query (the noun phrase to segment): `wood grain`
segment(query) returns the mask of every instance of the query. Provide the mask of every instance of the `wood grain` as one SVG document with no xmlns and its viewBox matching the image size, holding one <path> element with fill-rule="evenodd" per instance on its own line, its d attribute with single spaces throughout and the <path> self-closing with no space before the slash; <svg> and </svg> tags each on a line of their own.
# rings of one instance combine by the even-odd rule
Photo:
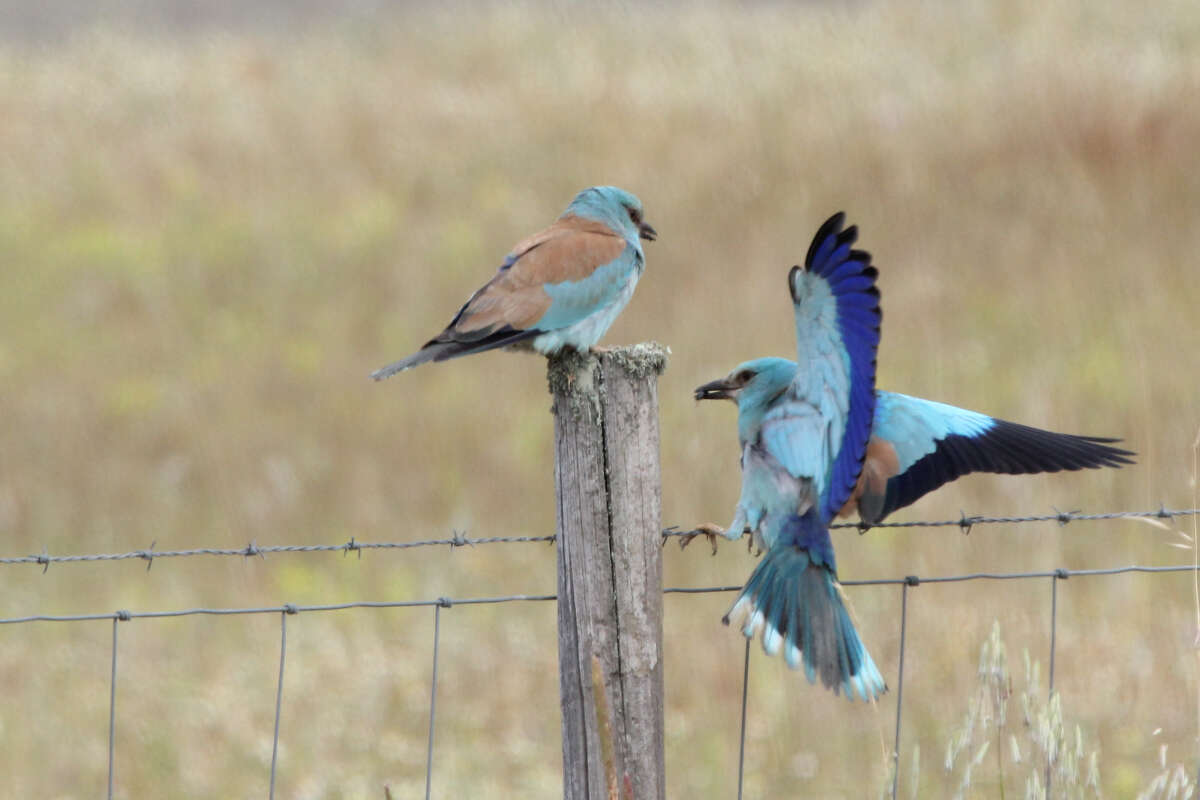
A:
<svg viewBox="0 0 1200 800">
<path fill-rule="evenodd" d="M 585 798 L 665 798 L 663 731 L 661 496 L 656 379 L 666 364 L 665 350 L 657 345 L 640 345 L 594 354 L 569 353 L 550 359 L 549 376 L 554 401 L 556 462 L 560 680 L 562 712 L 564 797 L 574 800 Z"/>
</svg>

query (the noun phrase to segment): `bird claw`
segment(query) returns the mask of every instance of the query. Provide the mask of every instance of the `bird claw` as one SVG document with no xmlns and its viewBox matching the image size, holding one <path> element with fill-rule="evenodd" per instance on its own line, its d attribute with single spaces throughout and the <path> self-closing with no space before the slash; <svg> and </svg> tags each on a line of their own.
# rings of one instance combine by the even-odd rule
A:
<svg viewBox="0 0 1200 800">
<path fill-rule="evenodd" d="M 712 550 L 712 555 L 716 555 L 718 550 L 717 537 L 725 535 L 723 529 L 712 523 L 703 523 L 694 529 L 679 536 L 680 549 L 684 549 L 691 541 L 699 536 L 703 536 L 707 538 Z"/>
</svg>

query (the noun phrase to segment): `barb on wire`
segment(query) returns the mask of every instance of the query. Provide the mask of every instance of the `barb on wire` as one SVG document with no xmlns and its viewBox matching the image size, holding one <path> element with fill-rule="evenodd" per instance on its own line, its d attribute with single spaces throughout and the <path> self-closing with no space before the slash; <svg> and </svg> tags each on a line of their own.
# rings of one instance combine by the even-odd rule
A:
<svg viewBox="0 0 1200 800">
<path fill-rule="evenodd" d="M 155 539 L 147 550 L 139 551 L 137 555 L 147 561 L 146 571 L 149 572 L 153 564 L 154 557 L 153 552 L 157 542 Z"/>
<path fill-rule="evenodd" d="M 0 565 L 34 564 L 42 566 L 44 573 L 52 563 L 98 562 L 137 559 L 147 561 L 147 571 L 156 559 L 216 556 L 258 557 L 264 559 L 269 555 L 284 553 L 355 553 L 361 560 L 362 552 L 368 550 L 402 550 L 445 545 L 453 549 L 466 546 L 544 542 L 555 542 L 555 535 L 529 536 L 506 536 L 470 538 L 464 532 L 453 530 L 451 537 L 403 542 L 361 542 L 353 537 L 341 544 L 285 545 L 258 545 L 254 539 L 241 548 L 192 548 L 173 550 L 156 550 L 156 540 L 146 549 L 116 553 L 50 555 L 45 547 L 40 554 L 0 558 Z M 833 529 L 854 529 L 864 532 L 872 528 L 919 528 L 956 527 L 968 534 L 975 525 L 996 524 L 1010 524 L 1051 521 L 1063 525 L 1072 522 L 1139 518 L 1172 519 L 1176 517 L 1200 515 L 1200 509 L 1169 509 L 1161 507 L 1157 510 L 1109 512 L 1093 514 L 1057 511 L 1053 514 L 1000 517 L 961 514 L 958 519 L 931 521 L 885 522 L 865 527 L 861 522 L 832 524 Z M 671 538 L 677 538 L 683 546 L 698 536 L 707 537 L 715 553 L 721 529 L 709 522 L 686 530 L 677 525 L 664 528 L 661 533 L 664 543 Z"/>
</svg>

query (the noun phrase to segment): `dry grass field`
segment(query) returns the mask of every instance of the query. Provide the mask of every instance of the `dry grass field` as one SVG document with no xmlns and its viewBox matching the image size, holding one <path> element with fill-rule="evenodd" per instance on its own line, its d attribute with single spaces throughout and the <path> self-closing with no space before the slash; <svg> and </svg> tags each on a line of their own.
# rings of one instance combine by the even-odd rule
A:
<svg viewBox="0 0 1200 800">
<path fill-rule="evenodd" d="M 658 232 L 639 291 L 605 343 L 660 340 L 674 352 L 660 384 L 665 525 L 729 520 L 739 484 L 733 408 L 693 402 L 690 390 L 749 357 L 793 352 L 785 275 L 829 213 L 845 208 L 878 263 L 885 314 L 879 385 L 1058 430 L 1124 437 L 1139 463 L 1123 470 L 1025 478 L 968 477 L 895 516 L 901 519 L 1193 506 L 1193 443 L 1200 425 L 1200 281 L 1200 7 L 1193 3 L 894 2 L 582 8 L 574 5 L 411 6 L 384 17 L 324 18 L 280 30 L 222 25 L 195 33 L 90 24 L 60 37 L 0 43 L 0 555 L 316 543 L 553 532 L 552 427 L 542 359 L 499 352 L 432 366 L 375 385 L 365 376 L 433 335 L 519 238 L 552 220 L 580 187 L 610 182 L 639 193 Z M 273 616 L 134 621 L 122 624 L 115 752 L 118 797 L 234 798 L 266 795 L 280 620 Z M 289 619 L 278 797 L 413 798 L 423 792 L 433 610 L 308 613 Z M 530 545 L 251 558 L 2 567 L 1 616 L 554 592 L 553 547 Z M 1096 751 L 1105 796 L 1132 797 L 1168 762 L 1196 762 L 1199 690 L 1193 581 L 1188 574 L 1071 579 L 1060 584 L 1056 676 L 1065 715 Z M 561 783 L 553 603 L 444 609 L 434 779 L 436 797 L 556 797 Z M 15 624 L 0 629 L 0 768 L 6 797 L 95 798 L 106 781 L 110 622 Z M 901 794 L 909 796 L 916 745 L 917 797 L 951 796 L 961 777 L 942 765 L 975 687 L 979 648 L 998 619 L 1017 675 L 1023 650 L 1046 662 L 1050 581 L 925 585 L 910 591 Z M 754 649 L 745 796 L 867 798 L 887 785 L 895 695 L 876 709 L 830 696 Z M 1190 562 L 1178 532 L 1125 521 L 838 534 L 839 566 L 844 579 Z M 734 796 L 743 640 L 720 623 L 729 595 L 666 598 L 668 796 Z M 866 643 L 891 683 L 898 666 L 899 589 L 849 589 Z M 739 584 L 754 564 L 741 546 L 665 551 L 667 585 Z M 991 757 L 975 770 L 968 797 L 1019 797 L 1028 764 L 1008 764 L 1003 787 Z"/>
</svg>

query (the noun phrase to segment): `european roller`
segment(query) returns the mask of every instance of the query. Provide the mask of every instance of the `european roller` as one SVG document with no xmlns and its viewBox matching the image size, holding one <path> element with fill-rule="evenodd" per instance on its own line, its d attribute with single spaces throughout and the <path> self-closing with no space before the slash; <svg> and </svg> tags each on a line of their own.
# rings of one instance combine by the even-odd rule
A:
<svg viewBox="0 0 1200 800">
<path fill-rule="evenodd" d="M 1119 466 L 1131 463 L 1132 452 L 1111 446 L 1118 439 L 1057 433 L 1012 422 L 938 402 L 877 389 L 875 393 L 875 410 L 862 471 L 856 488 L 837 516 L 847 516 L 856 511 L 864 527 L 876 524 L 897 509 L 903 508 L 948 482 L 970 473 L 1029 474 Z M 696 399 L 737 399 L 744 388 L 753 383 L 758 392 L 780 394 L 793 380 L 799 365 L 789 359 L 766 357 L 741 363 L 727 377 L 696 388 Z"/>
<path fill-rule="evenodd" d="M 851 698 L 873 699 L 886 690 L 885 682 L 858 635 L 840 589 L 828 525 L 857 487 L 875 411 L 875 362 L 881 316 L 875 269 L 868 253 L 854 249 L 856 228 L 843 228 L 844 216 L 838 213 L 821 227 L 809 248 L 803 267 L 795 266 L 787 276 L 794 309 L 799 367 L 789 371 L 782 381 L 764 379 L 760 372 L 736 373 L 729 386 L 712 384 L 697 389 L 697 397 L 726 396 L 737 401 L 742 473 L 741 495 L 727 537 L 738 538 L 748 529 L 766 550 L 724 621 L 737 620 L 749 639 L 761 630 L 764 650 L 771 655 L 781 652 L 790 668 L 803 666 L 810 683 L 819 675 L 824 685 Z"/>
<path fill-rule="evenodd" d="M 444 330 L 415 353 L 371 374 L 376 381 L 429 361 L 440 361 L 502 347 L 529 349 L 547 355 L 568 347 L 585 352 L 599 341 L 629 301 L 645 266 L 641 239 L 653 241 L 658 234 L 643 218 L 642 203 L 635 195 L 613 186 L 596 186 L 580 191 L 553 225 L 519 242 L 503 260 L 496 275 L 468 299 Z"/>
</svg>

